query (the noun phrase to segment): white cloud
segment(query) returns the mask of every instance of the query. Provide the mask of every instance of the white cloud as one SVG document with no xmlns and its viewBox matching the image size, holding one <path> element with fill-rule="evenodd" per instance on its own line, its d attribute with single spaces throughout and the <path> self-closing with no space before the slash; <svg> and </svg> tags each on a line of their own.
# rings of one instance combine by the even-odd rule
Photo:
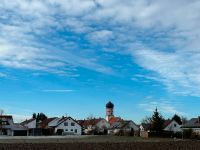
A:
<svg viewBox="0 0 200 150">
<path fill-rule="evenodd" d="M 86 40 L 95 41 L 100 46 L 99 50 L 126 55 L 131 55 L 136 63 L 144 68 L 153 72 L 155 79 L 165 84 L 168 90 L 181 94 L 200 96 L 199 64 L 200 38 L 200 12 L 200 2 L 197 0 L 175 0 L 171 1 L 155 0 L 108 0 L 59 0 L 61 1 L 53 0 L 36 1 L 22 0 L 11 1 L 2 0 L 0 3 L 0 66 L 27 69 L 42 70 L 59 74 L 67 74 L 76 67 L 82 67 L 88 69 L 110 74 L 114 72 L 112 68 L 103 64 L 103 57 L 97 56 L 91 45 L 83 45 L 88 50 L 83 49 L 80 40 Z M 64 33 L 73 32 L 71 36 L 56 35 L 59 33 Z"/>
<path fill-rule="evenodd" d="M 181 115 L 185 115 L 185 112 L 182 112 L 176 109 L 178 108 L 175 106 L 178 106 L 174 104 L 176 103 L 169 102 L 171 101 L 161 99 L 157 100 L 153 100 L 153 98 L 151 97 L 149 97 L 145 99 L 142 103 L 138 104 L 138 106 L 146 111 L 151 112 L 155 111 L 156 108 L 158 108 L 158 110 L 162 113 L 170 115 L 178 114 Z"/>
<path fill-rule="evenodd" d="M 31 118 L 32 116 L 23 115 L 15 114 L 9 114 L 13 116 L 13 119 L 15 123 L 20 123 Z"/>
</svg>

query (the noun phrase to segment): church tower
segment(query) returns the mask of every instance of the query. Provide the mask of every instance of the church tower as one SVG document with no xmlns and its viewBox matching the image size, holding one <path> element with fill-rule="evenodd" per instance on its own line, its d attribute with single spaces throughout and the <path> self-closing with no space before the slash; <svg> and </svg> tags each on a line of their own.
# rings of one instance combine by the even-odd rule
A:
<svg viewBox="0 0 200 150">
<path fill-rule="evenodd" d="M 110 118 L 114 117 L 113 110 L 114 112 L 114 104 L 113 103 L 109 101 L 106 105 L 106 119 L 108 122 Z"/>
</svg>

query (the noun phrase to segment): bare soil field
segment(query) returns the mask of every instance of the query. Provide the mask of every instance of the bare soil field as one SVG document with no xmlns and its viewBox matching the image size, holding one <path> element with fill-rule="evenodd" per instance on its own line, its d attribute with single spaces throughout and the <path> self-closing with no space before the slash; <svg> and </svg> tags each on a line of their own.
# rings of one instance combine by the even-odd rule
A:
<svg viewBox="0 0 200 150">
<path fill-rule="evenodd" d="M 179 140 L 165 139 L 144 139 L 133 137 L 123 137 L 101 136 L 92 136 L 86 137 L 88 136 L 84 137 L 34 137 L 24 138 L 20 137 L 7 139 L 0 138 L 0 150 L 200 150 L 200 141 Z"/>
</svg>

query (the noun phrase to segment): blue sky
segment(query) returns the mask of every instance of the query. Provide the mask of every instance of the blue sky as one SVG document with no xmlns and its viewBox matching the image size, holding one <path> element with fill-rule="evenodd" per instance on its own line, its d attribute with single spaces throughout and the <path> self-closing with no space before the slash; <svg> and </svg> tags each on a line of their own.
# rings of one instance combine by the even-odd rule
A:
<svg viewBox="0 0 200 150">
<path fill-rule="evenodd" d="M 182 116 L 191 117 L 196 117 L 199 115 L 200 95 L 200 46 L 199 42 L 200 38 L 200 15 L 199 11 L 200 7 L 200 2 L 197 0 L 175 0 L 171 1 L 157 0 L 81 0 L 17 0 L 13 1 L 1 0 L 0 5 L 0 108 L 4 110 L 6 114 L 11 114 L 19 121 L 31 116 L 33 112 L 43 112 L 50 116 L 56 116 L 69 115 L 78 119 L 87 117 L 91 115 L 98 117 L 105 117 L 105 105 L 110 99 L 115 105 L 115 114 L 125 119 L 132 119 L 138 123 L 146 116 L 150 116 L 156 105 L 165 118 L 173 116 L 176 113 Z"/>
</svg>

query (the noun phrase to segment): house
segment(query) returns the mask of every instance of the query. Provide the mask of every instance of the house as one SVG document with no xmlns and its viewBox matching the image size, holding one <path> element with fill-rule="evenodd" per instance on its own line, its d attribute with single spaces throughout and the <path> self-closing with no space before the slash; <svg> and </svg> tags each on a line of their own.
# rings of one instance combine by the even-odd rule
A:
<svg viewBox="0 0 200 150">
<path fill-rule="evenodd" d="M 1 115 L 0 118 L 0 135 L 15 136 L 27 136 L 28 130 L 29 129 L 19 124 L 15 124 L 13 120 L 13 117 L 10 115 Z"/>
<path fill-rule="evenodd" d="M 121 135 L 138 135 L 139 133 L 139 127 L 131 120 L 120 120 L 122 121 L 115 122 L 112 124 L 108 131 L 108 134 Z"/>
<path fill-rule="evenodd" d="M 97 119 L 95 118 L 91 118 L 93 119 L 84 120 L 80 120 L 78 121 L 80 125 L 81 125 L 83 129 L 83 133 L 86 134 L 107 134 L 107 131 L 110 126 L 110 125 L 107 121 L 106 119 L 102 118 Z"/>
<path fill-rule="evenodd" d="M 13 130 L 12 129 L 14 125 L 13 118 L 11 115 L 1 115 L 0 118 L 0 135 L 5 135 L 12 136 L 13 134 Z"/>
<path fill-rule="evenodd" d="M 26 120 L 20 123 L 20 125 L 24 126 L 24 127 L 28 128 L 28 135 L 33 135 L 31 136 L 38 135 L 38 132 L 36 119 L 32 119 L 34 118 L 27 120 Z"/>
<path fill-rule="evenodd" d="M 64 117 L 60 119 L 57 123 L 58 123 L 55 127 L 55 128 L 54 132 L 58 135 L 81 135 L 82 133 L 82 129 L 81 125 L 72 118 L 70 117 Z"/>
<path fill-rule="evenodd" d="M 182 125 L 181 125 L 174 120 L 166 120 L 164 123 L 164 129 L 162 130 L 167 131 L 171 131 L 175 133 L 177 132 L 181 132 L 182 131 L 181 128 Z"/>
<path fill-rule="evenodd" d="M 192 129 L 194 131 L 192 132 L 196 132 L 195 133 L 200 135 L 200 116 L 197 118 L 193 118 L 184 124 L 184 125 L 180 128 L 184 130 L 188 129 Z"/>
</svg>

